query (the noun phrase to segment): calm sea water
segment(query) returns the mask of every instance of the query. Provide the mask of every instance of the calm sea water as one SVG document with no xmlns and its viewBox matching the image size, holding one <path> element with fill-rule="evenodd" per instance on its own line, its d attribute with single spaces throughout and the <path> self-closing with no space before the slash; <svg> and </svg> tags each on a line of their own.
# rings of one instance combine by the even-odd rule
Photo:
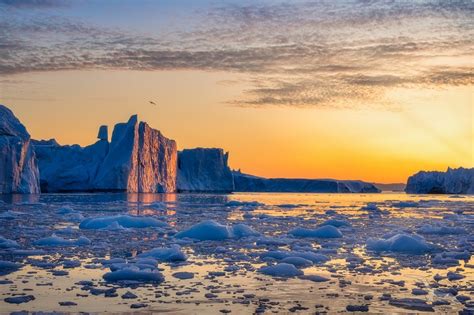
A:
<svg viewBox="0 0 474 315">
<path fill-rule="evenodd" d="M 256 311 L 313 313 L 317 311 L 337 312 L 346 310 L 347 305 L 368 305 L 370 312 L 405 312 L 410 310 L 392 304 L 389 299 L 418 298 L 430 305 L 441 300 L 449 304 L 432 307 L 438 313 L 450 313 L 471 307 L 461 296 L 473 297 L 474 273 L 472 255 L 474 240 L 474 196 L 412 195 L 393 193 L 371 194 L 245 194 L 226 195 L 204 194 L 46 194 L 38 196 L 15 195 L 0 196 L 0 236 L 18 242 L 18 248 L 0 248 L 0 260 L 14 262 L 22 266 L 18 271 L 4 272 L 0 279 L 0 310 L 4 313 L 21 310 L 36 311 L 93 312 L 130 312 L 132 304 L 142 304 L 139 311 L 162 311 L 191 314 L 231 312 L 242 314 Z M 104 259 L 121 258 L 132 261 L 136 255 L 153 248 L 170 247 L 178 244 L 188 257 L 187 261 L 178 263 L 160 262 L 158 267 L 166 280 L 160 284 L 140 283 L 128 284 L 106 283 L 102 277 L 110 269 L 102 263 Z M 261 258 L 266 253 L 273 250 L 288 251 L 311 251 L 327 256 L 329 260 L 301 269 L 305 275 L 317 275 L 327 278 L 327 282 L 315 282 L 300 278 L 281 278 L 261 274 L 259 268 L 279 262 Z M 173 234 L 205 220 L 213 220 L 224 225 L 244 224 L 261 234 L 247 238 L 196 242 L 176 239 Z M 366 249 L 368 238 L 378 238 L 397 233 L 418 234 L 437 248 L 436 252 L 417 255 L 389 252 L 375 253 Z M 125 214 L 153 217 L 168 224 L 169 228 L 82 230 L 77 227 L 86 218 L 111 216 Z M 339 227 L 344 237 L 338 239 L 294 238 L 288 232 L 297 227 L 313 229 L 328 219 L 346 220 L 350 226 Z M 53 235 L 74 240 L 82 236 L 92 240 L 90 245 L 67 247 L 43 247 L 35 245 L 36 240 Z M 421 233 L 421 227 L 458 227 L 464 232 L 455 234 Z M 436 256 L 449 252 L 466 253 L 468 258 L 456 259 L 456 263 L 436 263 Z M 36 299 L 20 305 L 6 303 L 2 299 L 19 295 L 33 295 Z M 194 279 L 181 280 L 173 276 L 177 271 L 194 273 Z M 229 205 L 232 200 L 247 202 L 259 201 L 259 206 Z M 109 289 L 109 296 L 92 294 L 91 288 Z M 130 300 L 120 297 L 129 290 L 138 297 Z M 449 272 L 458 274 L 463 278 L 456 280 L 445 279 Z M 426 291 L 424 295 L 413 295 L 414 288 Z M 378 211 L 364 210 L 368 205 Z M 443 279 L 435 280 L 434 275 L 440 275 Z M 91 281 L 90 286 L 79 281 Z M 457 297 L 450 293 L 454 287 Z"/>
</svg>

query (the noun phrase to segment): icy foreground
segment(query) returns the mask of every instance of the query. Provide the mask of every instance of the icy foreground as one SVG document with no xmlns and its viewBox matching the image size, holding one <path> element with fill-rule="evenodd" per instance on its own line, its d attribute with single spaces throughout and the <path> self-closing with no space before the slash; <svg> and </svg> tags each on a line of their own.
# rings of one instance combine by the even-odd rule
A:
<svg viewBox="0 0 474 315">
<path fill-rule="evenodd" d="M 34 194 L 40 192 L 39 179 L 39 174 L 34 151 L 31 145 L 30 136 L 26 129 L 8 108 L 0 104 L 0 194 L 17 193 L 23 193 Z"/>
<path fill-rule="evenodd" d="M 474 286 L 474 196 L 413 196 L 398 194 L 253 194 L 215 194 L 142 194 L 82 194 L 1 196 L 0 207 L 0 309 L 5 313 L 21 311 L 120 313 L 140 309 L 146 312 L 167 312 L 175 314 L 264 313 L 335 313 L 361 311 L 372 313 L 411 313 L 424 311 L 453 314 L 463 311 L 467 314 L 473 311 L 472 290 Z"/>
<path fill-rule="evenodd" d="M 407 182 L 406 191 L 407 193 L 428 194 L 474 194 L 474 168 L 467 169 L 463 168 L 454 169 L 448 168 L 447 172 L 420 172 L 410 177 Z"/>
</svg>

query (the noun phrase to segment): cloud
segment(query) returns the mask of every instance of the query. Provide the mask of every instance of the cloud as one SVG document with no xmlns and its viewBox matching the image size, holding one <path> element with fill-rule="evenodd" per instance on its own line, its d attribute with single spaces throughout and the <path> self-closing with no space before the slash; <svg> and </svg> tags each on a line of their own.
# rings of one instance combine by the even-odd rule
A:
<svg viewBox="0 0 474 315">
<path fill-rule="evenodd" d="M 66 0 L 0 0 L 0 5 L 21 9 L 40 9 L 56 7 L 64 6 L 68 3 L 67 2 Z"/>
<path fill-rule="evenodd" d="M 236 106 L 264 107 L 269 106 L 363 107 L 368 106 L 394 108 L 384 97 L 386 90 L 395 87 L 427 86 L 431 87 L 473 85 L 472 63 L 469 58 L 473 52 L 474 6 L 472 1 L 440 1 L 344 0 L 338 1 L 320 0 L 308 2 L 274 3 L 244 5 L 236 4 L 219 5 L 196 13 L 194 27 L 158 35 L 143 35 L 122 30 L 99 27 L 47 13 L 24 17 L 22 10 L 5 15 L 1 10 L 0 31 L 0 75 L 39 71 L 53 71 L 73 69 L 127 69 L 153 71 L 184 69 L 208 71 L 223 71 L 245 74 L 253 87 L 245 91 L 241 98 L 228 102 Z M 39 6 L 63 3 L 62 1 L 22 1 L 17 2 Z"/>
</svg>

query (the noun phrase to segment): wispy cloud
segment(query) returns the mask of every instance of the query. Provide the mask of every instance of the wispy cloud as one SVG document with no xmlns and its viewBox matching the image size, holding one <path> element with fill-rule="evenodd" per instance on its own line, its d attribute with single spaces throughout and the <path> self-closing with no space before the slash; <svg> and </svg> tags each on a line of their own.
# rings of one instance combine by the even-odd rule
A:
<svg viewBox="0 0 474 315">
<path fill-rule="evenodd" d="M 25 17 L 22 12 L 6 15 L 0 22 L 0 74 L 11 74 L 23 72 L 97 68 L 104 69 L 163 70 L 186 69 L 246 73 L 253 87 L 240 98 L 229 103 L 239 106 L 304 106 L 337 107 L 375 106 L 390 107 L 384 100 L 385 91 L 396 86 L 432 86 L 473 85 L 473 66 L 472 62 L 474 26 L 474 4 L 470 1 L 411 1 L 373 0 L 321 1 L 249 5 L 222 5 L 196 13 L 197 27 L 186 31 L 172 32 L 166 36 L 147 36 L 119 30 L 105 29 L 60 17 L 46 14 Z M 20 0 L 25 4 L 47 5 L 58 1 Z"/>
<path fill-rule="evenodd" d="M 68 0 L 0 0 L 0 5 L 21 9 L 39 9 L 57 7 L 64 6 L 68 4 Z"/>
</svg>

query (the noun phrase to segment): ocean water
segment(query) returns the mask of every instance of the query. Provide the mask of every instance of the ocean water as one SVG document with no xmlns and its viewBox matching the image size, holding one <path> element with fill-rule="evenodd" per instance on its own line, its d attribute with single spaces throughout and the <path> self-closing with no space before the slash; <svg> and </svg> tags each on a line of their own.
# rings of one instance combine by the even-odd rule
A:
<svg viewBox="0 0 474 315">
<path fill-rule="evenodd" d="M 206 194 L 80 194 L 8 195 L 0 198 L 0 260 L 17 264 L 13 266 L 0 263 L 0 312 L 7 313 L 20 310 L 54 312 L 168 312 L 173 314 L 266 313 L 305 313 L 346 311 L 349 306 L 366 306 L 371 313 L 434 311 L 442 314 L 473 309 L 474 265 L 474 196 L 412 195 L 392 193 L 370 194 L 290 194 L 252 193 L 224 195 Z M 176 237 L 177 233 L 209 219 L 227 227 L 228 238 L 215 240 L 198 240 Z M 186 260 L 160 260 L 157 266 L 137 267 L 137 256 L 154 248 L 170 248 L 187 256 Z M 112 282 L 102 278 L 113 269 L 121 271 L 125 262 L 125 269 L 162 275 L 162 281 L 154 282 L 131 278 L 126 281 Z M 280 273 L 269 275 L 261 268 L 283 264 L 282 257 L 307 257 L 309 252 L 325 259 L 304 262 L 292 269 L 295 275 Z M 338 238 L 295 236 L 294 229 L 315 230 L 329 220 L 343 236 Z M 82 229 L 78 226 L 85 220 L 105 217 L 116 221 L 100 229 Z M 116 220 L 118 215 L 143 216 L 146 227 L 126 227 L 130 222 Z M 253 232 L 240 237 L 232 232 L 237 224 L 245 224 Z M 198 231 L 204 236 L 215 235 L 212 224 Z M 15 304 L 8 298 L 34 296 L 25 303 Z M 192 279 L 180 279 L 176 273 L 192 273 Z M 122 265 L 113 267 L 109 259 L 120 259 Z M 129 291 L 137 297 L 128 300 L 121 296 Z M 54 235 L 56 243 L 49 240 L 37 241 Z"/>
</svg>

